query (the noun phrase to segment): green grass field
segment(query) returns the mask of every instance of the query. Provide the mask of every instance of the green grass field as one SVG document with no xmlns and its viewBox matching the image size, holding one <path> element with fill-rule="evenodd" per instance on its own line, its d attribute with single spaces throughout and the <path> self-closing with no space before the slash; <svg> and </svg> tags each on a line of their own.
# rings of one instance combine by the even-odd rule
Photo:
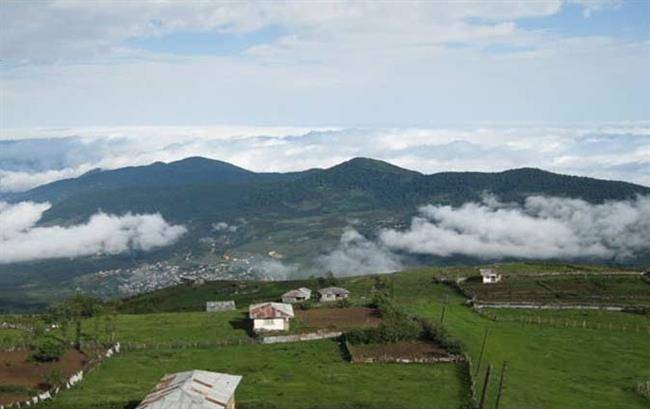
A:
<svg viewBox="0 0 650 409">
<path fill-rule="evenodd" d="M 19 344 L 23 341 L 24 337 L 23 335 L 23 331 L 14 329 L 0 329 L 0 348 L 13 346 Z"/>
<path fill-rule="evenodd" d="M 337 409 L 350 408 L 379 408 L 412 409 L 457 408 L 467 394 L 460 367 L 452 364 L 438 365 L 354 365 L 344 361 L 338 344 L 333 341 L 314 341 L 312 342 L 259 346 L 240 346 L 215 349 L 137 351 L 129 352 L 104 363 L 101 368 L 89 374 L 82 384 L 62 394 L 44 408 L 64 409 L 121 409 L 142 399 L 164 374 L 191 369 L 202 369 L 244 375 L 243 381 L 237 392 L 237 407 L 241 409 L 264 408 L 292 409 L 325 408 Z"/>
<path fill-rule="evenodd" d="M 522 323 L 528 323 L 536 325 L 550 325 L 563 327 L 583 326 L 589 328 L 636 332 L 645 332 L 650 335 L 650 315 L 642 315 L 634 313 L 619 312 L 615 312 L 603 310 L 577 310 L 573 309 L 563 310 L 515 309 L 488 309 L 483 309 L 490 317 L 494 317 L 499 321 L 508 321 Z"/>
<path fill-rule="evenodd" d="M 248 341 L 250 338 L 245 328 L 248 324 L 245 313 L 241 311 L 229 311 L 216 313 L 198 312 L 165 313 L 145 314 L 116 314 L 114 323 L 116 339 L 122 342 L 147 343 L 194 342 L 200 341 L 209 342 Z M 107 329 L 107 320 L 102 316 L 83 321 L 83 332 L 87 339 L 97 339 L 107 341 L 111 333 Z"/>
<path fill-rule="evenodd" d="M 479 392 L 483 373 L 488 364 L 493 364 L 493 376 L 488 393 L 488 408 L 494 407 L 500 367 L 507 360 L 508 372 L 500 409 L 607 409 L 646 408 L 648 402 L 634 393 L 636 382 L 650 379 L 650 333 L 608 330 L 608 325 L 647 326 L 650 318 L 646 315 L 617 312 L 562 310 L 487 310 L 498 318 L 494 321 L 478 314 L 465 304 L 465 298 L 454 289 L 436 282 L 434 275 L 462 273 L 460 267 L 450 271 L 433 268 L 392 274 L 393 300 L 413 315 L 439 321 L 445 309 L 444 324 L 452 334 L 463 342 L 472 360 L 474 372 L 477 366 L 485 328 L 491 329 L 478 378 Z M 127 351 L 109 360 L 90 373 L 81 384 L 63 393 L 44 407 L 62 409 L 121 409 L 135 406 L 163 374 L 196 368 L 245 375 L 237 394 L 238 408 L 258 409 L 435 408 L 460 408 L 468 404 L 468 389 L 459 364 L 350 364 L 344 360 L 335 341 L 313 341 L 300 343 L 276 345 L 247 345 L 192 349 L 170 349 L 163 347 L 152 350 Z M 130 299 L 121 307 L 131 311 L 152 309 L 175 310 L 202 309 L 204 301 L 216 295 L 241 300 L 239 311 L 222 313 L 187 312 L 144 314 L 117 314 L 115 323 L 117 339 L 123 342 L 150 343 L 239 340 L 249 340 L 241 319 L 245 316 L 245 300 L 276 296 L 297 283 L 271 282 L 243 288 L 227 284 L 210 283 L 203 288 L 177 287 Z M 370 302 L 374 276 L 341 279 L 340 284 L 353 292 L 353 305 Z M 522 323 L 520 316 L 559 320 L 585 321 L 602 325 L 598 328 Z M 84 321 L 83 331 L 89 337 L 106 335 L 104 317 Z M 525 264 L 525 269 L 558 271 L 558 267 Z M 465 273 L 476 268 L 464 268 Z"/>
<path fill-rule="evenodd" d="M 646 333 L 536 326 L 514 322 L 493 322 L 474 313 L 454 291 L 440 285 L 432 284 L 425 288 L 411 288 L 414 284 L 427 278 L 425 273 L 406 273 L 395 278 L 395 292 L 405 299 L 412 293 L 411 301 L 404 303 L 405 307 L 414 314 L 436 320 L 440 320 L 443 303 L 448 302 L 445 314 L 445 324 L 452 333 L 464 342 L 476 367 L 480 353 L 485 327 L 491 327 L 482 367 L 486 369 L 486 363 L 492 363 L 497 374 L 503 361 L 508 361 L 507 384 L 500 408 L 604 408 L 642 408 L 648 405 L 632 392 L 635 380 L 650 378 L 650 336 Z M 612 312 L 632 323 L 647 324 L 646 316 Z M 493 406 L 498 379 L 494 378 L 489 391 L 488 407 Z M 598 319 L 599 314 L 591 314 L 592 319 Z M 601 315 L 608 321 L 611 315 Z M 569 316 L 573 316 L 574 311 L 568 311 Z"/>
</svg>

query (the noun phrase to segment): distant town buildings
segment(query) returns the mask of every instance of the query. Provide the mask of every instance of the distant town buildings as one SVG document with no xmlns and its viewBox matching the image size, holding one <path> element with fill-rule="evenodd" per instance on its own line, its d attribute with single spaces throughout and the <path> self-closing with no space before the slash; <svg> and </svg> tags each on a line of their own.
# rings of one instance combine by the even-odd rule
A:
<svg viewBox="0 0 650 409">
<path fill-rule="evenodd" d="M 235 391 L 243 376 L 199 370 L 188 371 L 165 375 L 154 388 L 135 409 L 235 409 Z"/>
<path fill-rule="evenodd" d="M 502 277 L 501 274 L 499 274 L 492 269 L 491 268 L 487 268 L 485 269 L 481 269 L 479 270 L 482 277 L 482 282 L 485 284 L 492 283 L 496 283 L 500 281 Z"/>
<path fill-rule="evenodd" d="M 350 293 L 349 291 L 343 288 L 337 287 L 329 287 L 318 290 L 320 297 L 320 301 L 324 302 L 328 302 L 335 301 L 348 298 Z"/>
<path fill-rule="evenodd" d="M 201 277 L 187 276 L 180 276 L 180 279 L 182 283 L 188 286 L 195 287 L 201 286 L 205 283 L 205 279 Z"/>
<path fill-rule="evenodd" d="M 302 288 L 295 289 L 287 292 L 282 295 L 282 302 L 291 304 L 305 301 L 310 299 L 312 291 L 308 288 L 304 287 L 300 287 Z"/>
<path fill-rule="evenodd" d="M 289 329 L 289 323 L 290 319 L 294 318 L 294 312 L 291 304 L 272 302 L 263 303 L 250 305 L 249 310 L 249 317 L 253 323 L 253 331 L 257 332 L 272 331 L 285 331 Z"/>
<path fill-rule="evenodd" d="M 206 302 L 206 312 L 213 312 L 230 311 L 236 309 L 235 301 L 231 300 L 227 301 L 210 301 Z"/>
</svg>

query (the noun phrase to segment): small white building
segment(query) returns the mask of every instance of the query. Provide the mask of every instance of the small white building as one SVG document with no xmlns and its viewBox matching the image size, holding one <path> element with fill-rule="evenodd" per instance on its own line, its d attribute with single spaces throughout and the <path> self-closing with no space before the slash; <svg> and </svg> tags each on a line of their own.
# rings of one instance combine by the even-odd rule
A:
<svg viewBox="0 0 650 409">
<path fill-rule="evenodd" d="M 253 332 L 276 331 L 285 331 L 289 329 L 289 323 L 290 319 L 294 318 L 294 312 L 291 304 L 271 302 L 250 305 L 249 310 L 249 317 L 253 323 Z"/>
<path fill-rule="evenodd" d="M 304 287 L 300 287 L 302 288 L 295 289 L 287 292 L 283 294 L 281 298 L 283 303 L 289 303 L 291 304 L 308 300 L 311 298 L 312 291 L 308 288 Z"/>
<path fill-rule="evenodd" d="M 490 268 L 486 268 L 488 269 L 481 269 L 479 270 L 482 277 L 482 282 L 485 284 L 492 283 L 496 283 L 500 281 L 502 277 L 501 274 L 499 274 L 492 269 Z"/>
<path fill-rule="evenodd" d="M 231 311 L 236 309 L 235 301 L 231 300 L 227 301 L 210 301 L 206 302 L 206 312 L 214 312 Z"/>
<path fill-rule="evenodd" d="M 320 295 L 320 301 L 326 302 L 335 301 L 348 298 L 350 293 L 349 291 L 343 288 L 337 287 L 328 287 L 318 290 L 318 292 Z"/>
<path fill-rule="evenodd" d="M 199 370 L 188 371 L 165 375 L 154 388 L 140 403 L 137 409 L 235 409 L 235 391 L 243 376 Z"/>
</svg>

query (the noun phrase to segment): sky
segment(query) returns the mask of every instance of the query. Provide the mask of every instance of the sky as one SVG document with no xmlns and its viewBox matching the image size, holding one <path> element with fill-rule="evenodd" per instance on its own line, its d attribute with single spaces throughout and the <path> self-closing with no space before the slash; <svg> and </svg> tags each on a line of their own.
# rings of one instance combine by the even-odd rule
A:
<svg viewBox="0 0 650 409">
<path fill-rule="evenodd" d="M 15 128 L 117 126 L 186 126 L 231 125 L 337 127 L 428 127 L 482 122 L 559 123 L 650 120 L 650 1 L 593 0 L 413 2 L 402 1 L 262 2 L 160 1 L 156 2 L 3 0 L 0 6 L 0 139 L 10 139 Z"/>
</svg>

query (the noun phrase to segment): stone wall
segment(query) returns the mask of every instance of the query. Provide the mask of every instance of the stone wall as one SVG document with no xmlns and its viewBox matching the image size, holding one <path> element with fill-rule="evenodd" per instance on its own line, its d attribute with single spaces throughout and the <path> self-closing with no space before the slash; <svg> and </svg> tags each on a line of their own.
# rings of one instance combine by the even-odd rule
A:
<svg viewBox="0 0 650 409">
<path fill-rule="evenodd" d="M 260 336 L 258 339 L 259 342 L 263 344 L 269 344 L 282 343 L 295 342 L 316 340 L 334 338 L 340 337 L 343 333 L 339 331 L 325 332 L 327 331 L 320 331 L 318 332 L 309 333 L 303 334 L 281 335 L 275 336 Z"/>
</svg>

